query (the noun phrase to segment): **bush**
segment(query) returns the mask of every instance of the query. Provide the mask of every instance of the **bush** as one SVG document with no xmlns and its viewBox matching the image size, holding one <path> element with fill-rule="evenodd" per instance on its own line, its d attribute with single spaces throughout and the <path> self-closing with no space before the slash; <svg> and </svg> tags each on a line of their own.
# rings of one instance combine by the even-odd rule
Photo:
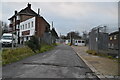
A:
<svg viewBox="0 0 120 80">
<path fill-rule="evenodd" d="M 24 58 L 32 55 L 35 54 L 29 47 L 21 47 L 23 48 L 9 49 L 3 50 L 2 55 L 2 63 L 3 65 L 7 64 L 20 60 Z"/>
<path fill-rule="evenodd" d="M 36 53 L 36 50 L 40 51 L 40 41 L 39 43 L 38 37 L 34 36 L 33 36 L 30 40 L 26 42 L 26 45 L 30 48 Z"/>
<path fill-rule="evenodd" d="M 48 51 L 54 48 L 55 44 L 50 45 L 44 44 L 43 43 L 39 52 L 40 53 L 47 51 Z"/>
<path fill-rule="evenodd" d="M 52 46 L 57 46 L 59 44 L 53 43 Z"/>
<path fill-rule="evenodd" d="M 108 56 L 109 60 L 110 59 L 114 58 L 112 56 Z"/>
</svg>

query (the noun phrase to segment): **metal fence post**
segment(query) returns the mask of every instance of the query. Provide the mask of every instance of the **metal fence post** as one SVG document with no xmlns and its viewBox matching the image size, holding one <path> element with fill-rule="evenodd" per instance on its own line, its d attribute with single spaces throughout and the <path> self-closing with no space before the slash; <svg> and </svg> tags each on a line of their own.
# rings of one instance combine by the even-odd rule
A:
<svg viewBox="0 0 120 80">
<path fill-rule="evenodd" d="M 119 30 L 118 39 L 118 59 L 119 57 L 118 62 L 118 75 L 120 75 L 120 28 L 119 26 Z"/>
<path fill-rule="evenodd" d="M 99 53 L 99 28 L 98 26 L 97 33 L 97 53 Z"/>
</svg>

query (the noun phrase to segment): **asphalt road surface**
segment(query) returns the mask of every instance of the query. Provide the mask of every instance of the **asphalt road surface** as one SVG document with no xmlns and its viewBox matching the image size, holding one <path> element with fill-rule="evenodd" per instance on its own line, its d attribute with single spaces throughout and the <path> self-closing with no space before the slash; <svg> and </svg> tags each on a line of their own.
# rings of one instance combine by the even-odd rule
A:
<svg viewBox="0 0 120 80">
<path fill-rule="evenodd" d="M 43 53 L 42 53 L 32 56 L 20 61 L 7 65 L 2 68 L 3 73 L 2 76 L 4 78 L 97 78 L 93 72 L 92 74 L 92 72 L 86 64 L 81 60 L 70 46 L 64 45 L 60 45 L 58 46 L 53 50 Z"/>
</svg>

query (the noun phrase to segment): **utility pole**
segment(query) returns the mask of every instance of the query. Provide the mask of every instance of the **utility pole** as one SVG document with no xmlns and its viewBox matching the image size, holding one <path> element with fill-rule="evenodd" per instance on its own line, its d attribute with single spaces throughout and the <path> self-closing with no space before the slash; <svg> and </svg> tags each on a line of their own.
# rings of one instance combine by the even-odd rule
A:
<svg viewBox="0 0 120 80">
<path fill-rule="evenodd" d="M 53 38 L 52 37 L 53 37 L 51 33 L 51 42 L 52 44 L 53 42 Z M 53 20 L 52 22 L 52 31 L 53 29 Z"/>
<path fill-rule="evenodd" d="M 61 32 L 60 34 L 60 43 L 62 43 Z"/>
<path fill-rule="evenodd" d="M 70 32 L 70 47 L 72 44 L 72 34 Z"/>
<path fill-rule="evenodd" d="M 107 28 L 106 30 L 107 26 L 104 26 L 104 32 L 107 33 Z"/>
</svg>

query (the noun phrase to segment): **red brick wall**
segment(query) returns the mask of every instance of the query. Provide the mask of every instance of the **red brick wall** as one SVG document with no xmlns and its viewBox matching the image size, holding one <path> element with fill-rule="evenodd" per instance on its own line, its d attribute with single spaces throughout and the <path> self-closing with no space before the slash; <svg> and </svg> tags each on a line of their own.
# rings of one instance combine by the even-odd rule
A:
<svg viewBox="0 0 120 80">
<path fill-rule="evenodd" d="M 24 15 L 20 15 L 20 21 L 22 22 L 35 16 Z"/>
<path fill-rule="evenodd" d="M 35 16 L 24 15 L 20 15 L 20 22 L 22 22 Z M 14 25 L 15 27 L 15 22 L 14 21 L 11 23 L 13 27 Z M 11 28 L 13 28 L 12 26 Z M 15 18 L 15 17 L 14 16 L 14 18 Z M 16 24 L 17 24 L 17 23 L 16 22 Z"/>
<path fill-rule="evenodd" d="M 48 24 L 42 17 L 36 17 L 36 32 L 37 30 L 36 35 L 39 36 L 43 36 L 44 33 Z"/>
</svg>

